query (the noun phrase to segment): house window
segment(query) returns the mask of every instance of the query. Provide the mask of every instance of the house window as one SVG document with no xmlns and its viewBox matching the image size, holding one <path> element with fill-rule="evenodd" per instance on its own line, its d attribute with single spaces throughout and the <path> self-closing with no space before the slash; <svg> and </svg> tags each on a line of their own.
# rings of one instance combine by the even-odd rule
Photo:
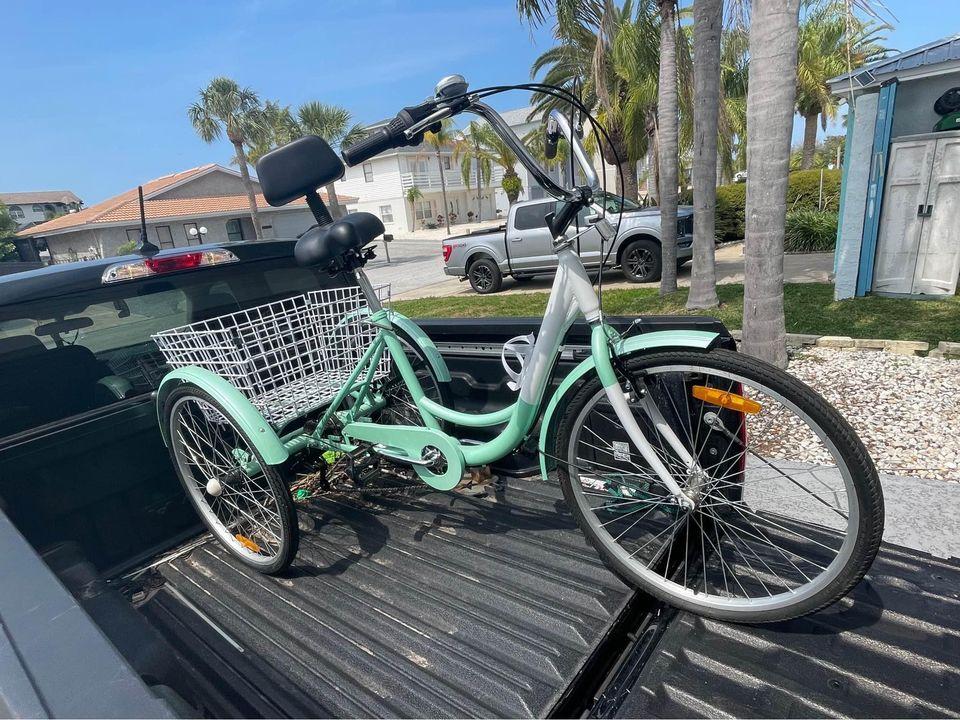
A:
<svg viewBox="0 0 960 720">
<path fill-rule="evenodd" d="M 446 171 L 451 169 L 451 159 L 449 156 L 445 156 L 444 158 L 443 156 L 443 167 Z"/>
<path fill-rule="evenodd" d="M 192 223 L 184 223 L 183 227 L 187 243 L 187 245 L 199 245 L 202 241 L 199 232 L 199 227 L 197 223 L 190 222 Z"/>
<path fill-rule="evenodd" d="M 160 249 L 175 247 L 170 226 L 157 226 L 156 231 L 158 238 Z"/>
<path fill-rule="evenodd" d="M 432 218 L 432 214 L 430 201 L 418 201 L 415 205 L 415 214 L 417 220 L 424 221 Z"/>
<path fill-rule="evenodd" d="M 127 241 L 132 242 L 136 245 L 139 245 L 140 239 L 140 229 L 127 229 L 126 232 Z"/>
<path fill-rule="evenodd" d="M 43 208 L 42 206 L 38 204 L 34 204 L 32 207 L 32 211 L 35 213 L 41 213 L 43 212 Z"/>
<path fill-rule="evenodd" d="M 244 240 L 242 225 L 240 219 L 231 219 L 226 222 L 227 237 L 229 241 L 234 242 Z"/>
<path fill-rule="evenodd" d="M 8 207 L 9 216 L 16 220 L 23 220 L 25 216 L 23 210 L 17 205 L 12 205 Z"/>
<path fill-rule="evenodd" d="M 392 205 L 381 205 L 379 209 L 382 222 L 387 223 L 393 223 Z"/>
<path fill-rule="evenodd" d="M 373 182 L 373 168 L 372 163 L 367 162 L 362 165 L 363 173 L 365 182 Z"/>
</svg>

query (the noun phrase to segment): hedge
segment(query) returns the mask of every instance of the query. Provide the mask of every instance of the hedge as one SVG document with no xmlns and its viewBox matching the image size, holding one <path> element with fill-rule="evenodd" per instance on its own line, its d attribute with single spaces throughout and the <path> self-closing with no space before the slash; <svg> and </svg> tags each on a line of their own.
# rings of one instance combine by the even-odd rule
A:
<svg viewBox="0 0 960 720">
<path fill-rule="evenodd" d="M 716 209 L 716 234 L 718 239 L 726 241 L 743 239 L 745 231 L 745 213 L 746 183 L 736 183 L 718 187 Z M 820 170 L 790 172 L 787 195 L 787 210 L 818 210 Z M 835 212 L 838 210 L 840 192 L 841 170 L 824 170 L 823 175 L 823 210 Z"/>
<path fill-rule="evenodd" d="M 815 209 L 800 208 L 788 211 L 785 224 L 784 247 L 786 253 L 830 252 L 835 249 L 836 238 L 838 226 L 838 213 L 833 210 L 820 211 Z"/>
</svg>

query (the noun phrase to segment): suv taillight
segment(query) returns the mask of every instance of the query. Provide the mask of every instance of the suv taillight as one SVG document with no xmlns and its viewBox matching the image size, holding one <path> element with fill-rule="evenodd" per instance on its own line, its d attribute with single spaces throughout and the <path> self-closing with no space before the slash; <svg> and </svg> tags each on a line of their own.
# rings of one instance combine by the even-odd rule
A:
<svg viewBox="0 0 960 720">
<path fill-rule="evenodd" d="M 453 249 L 451 245 L 443 244 L 442 247 L 442 256 L 445 263 L 449 261 Z"/>
</svg>

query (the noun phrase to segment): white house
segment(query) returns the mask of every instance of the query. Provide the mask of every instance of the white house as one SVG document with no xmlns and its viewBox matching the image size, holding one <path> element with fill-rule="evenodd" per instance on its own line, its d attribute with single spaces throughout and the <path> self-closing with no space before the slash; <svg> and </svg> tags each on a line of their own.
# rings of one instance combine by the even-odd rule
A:
<svg viewBox="0 0 960 720">
<path fill-rule="evenodd" d="M 383 222 L 387 233 L 403 233 L 421 229 L 429 224 L 441 224 L 441 217 L 444 213 L 441 174 L 446 187 L 447 213 L 458 223 L 496 218 L 496 207 L 493 194 L 502 177 L 502 171 L 495 173 L 490 186 L 481 189 L 479 204 L 476 183 L 470 182 L 470 188 L 464 183 L 459 163 L 454 160 L 452 145 L 441 149 L 439 159 L 435 150 L 424 143 L 418 147 L 393 150 L 383 153 L 360 165 L 347 168 L 344 178 L 336 183 L 337 196 L 344 194 L 358 197 L 356 205 L 349 208 L 376 214 Z M 407 199 L 406 192 L 414 187 L 419 188 L 422 197 L 413 204 Z"/>
<path fill-rule="evenodd" d="M 69 190 L 56 190 L 54 191 L 41 191 L 0 193 L 0 203 L 6 206 L 10 215 L 18 223 L 18 229 L 22 229 L 32 225 L 44 222 L 54 216 L 77 211 L 82 207 L 83 203 L 79 197 Z"/>
<path fill-rule="evenodd" d="M 143 184 L 145 214 L 149 241 L 161 248 L 181 247 L 205 243 L 252 240 L 256 237 L 249 211 L 249 203 L 239 172 L 214 164 L 209 164 L 152 180 Z M 17 246 L 28 242 L 35 256 L 45 243 L 54 263 L 117 255 L 120 247 L 140 239 L 140 215 L 137 188 L 132 189 L 94 205 L 22 230 L 16 234 Z M 294 238 L 316 222 L 302 198 L 280 208 L 270 207 L 258 192 L 257 201 L 263 236 L 267 238 Z M 342 193 L 338 200 L 349 210 L 354 210 L 356 198 Z"/>
</svg>

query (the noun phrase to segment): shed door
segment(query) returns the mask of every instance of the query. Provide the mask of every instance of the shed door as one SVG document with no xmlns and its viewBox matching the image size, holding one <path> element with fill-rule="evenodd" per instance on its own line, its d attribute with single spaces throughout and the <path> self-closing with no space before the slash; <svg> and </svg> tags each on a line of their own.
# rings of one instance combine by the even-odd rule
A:
<svg viewBox="0 0 960 720">
<path fill-rule="evenodd" d="M 936 144 L 935 140 L 892 142 L 878 236 L 874 274 L 874 291 L 908 294 L 912 292 L 923 221 L 917 210 L 926 202 Z"/>
<path fill-rule="evenodd" d="M 929 190 L 926 202 L 931 215 L 924 220 L 918 251 L 918 258 L 912 292 L 933 295 L 955 294 L 960 273 L 960 136 L 937 139 Z"/>
</svg>

